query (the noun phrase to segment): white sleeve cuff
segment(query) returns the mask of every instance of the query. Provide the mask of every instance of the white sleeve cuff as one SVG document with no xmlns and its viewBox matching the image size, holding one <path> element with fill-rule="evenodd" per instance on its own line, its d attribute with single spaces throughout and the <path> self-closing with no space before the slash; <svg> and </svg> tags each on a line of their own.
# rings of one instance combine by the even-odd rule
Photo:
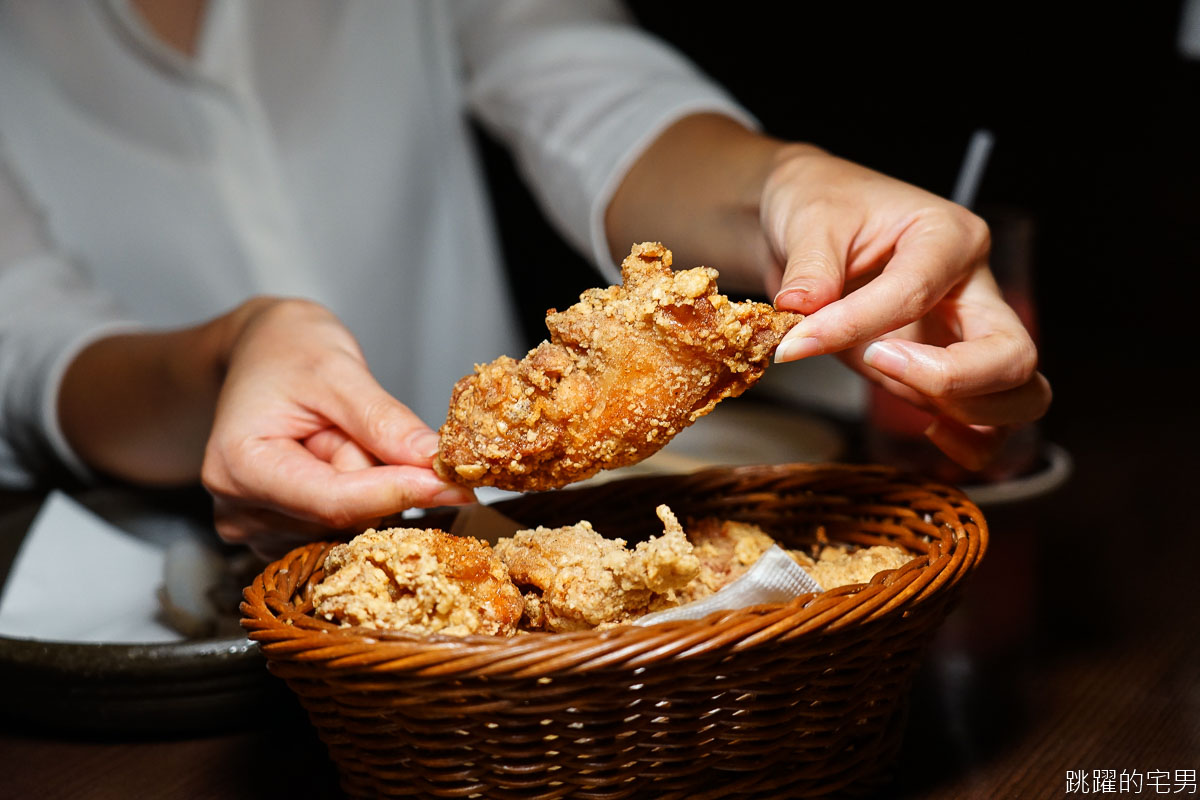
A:
<svg viewBox="0 0 1200 800">
<path fill-rule="evenodd" d="M 106 337 L 144 330 L 144 325 L 126 321 L 111 321 L 84 331 L 69 341 L 50 362 L 41 387 L 40 412 L 40 427 L 54 456 L 76 477 L 85 482 L 94 482 L 97 476 L 83 461 L 69 444 L 61 427 L 58 411 L 58 400 L 63 379 L 69 366 L 82 351 L 92 344 Z"/>
<path fill-rule="evenodd" d="M 84 480 L 93 477 L 65 439 L 58 418 L 58 394 L 66 369 L 83 349 L 101 338 L 142 328 L 119 309 L 107 296 L 95 291 L 69 262 L 52 254 L 42 253 L 0 264 L 0 486 L 32 486 L 40 477 L 65 467 Z"/>
</svg>

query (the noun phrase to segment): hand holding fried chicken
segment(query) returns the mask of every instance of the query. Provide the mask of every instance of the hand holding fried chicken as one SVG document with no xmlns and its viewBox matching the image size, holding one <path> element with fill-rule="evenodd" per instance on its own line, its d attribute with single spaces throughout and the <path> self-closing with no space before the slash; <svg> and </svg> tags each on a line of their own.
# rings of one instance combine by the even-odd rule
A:
<svg viewBox="0 0 1200 800">
<path fill-rule="evenodd" d="M 519 361 L 503 356 L 456 383 L 433 469 L 443 478 L 470 487 L 488 485 L 514 490 L 544 490 L 584 479 L 600 471 L 632 464 L 647 458 L 726 397 L 739 395 L 761 378 L 781 338 L 803 316 L 777 312 L 764 303 L 733 302 L 716 291 L 716 270 L 704 267 L 672 272 L 672 253 L 657 242 L 635 245 L 622 265 L 623 285 L 585 291 L 579 303 L 562 312 L 549 311 L 546 322 L 552 336 Z"/>
</svg>

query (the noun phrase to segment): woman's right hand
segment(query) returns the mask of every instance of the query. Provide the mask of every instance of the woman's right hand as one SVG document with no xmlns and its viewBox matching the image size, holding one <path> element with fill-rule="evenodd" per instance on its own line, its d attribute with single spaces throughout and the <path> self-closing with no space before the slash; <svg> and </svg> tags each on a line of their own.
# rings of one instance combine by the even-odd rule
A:
<svg viewBox="0 0 1200 800">
<path fill-rule="evenodd" d="M 377 523 L 380 518 L 409 508 L 466 503 L 474 499 L 470 491 L 443 481 L 430 468 L 438 443 L 438 435 L 379 385 L 369 371 L 356 340 L 332 313 L 313 302 L 256 298 L 237 310 L 225 348 L 228 361 L 201 467 L 201 481 L 214 498 L 217 531 L 225 541 L 244 544 L 269 557 L 334 529 L 361 529 Z"/>
</svg>

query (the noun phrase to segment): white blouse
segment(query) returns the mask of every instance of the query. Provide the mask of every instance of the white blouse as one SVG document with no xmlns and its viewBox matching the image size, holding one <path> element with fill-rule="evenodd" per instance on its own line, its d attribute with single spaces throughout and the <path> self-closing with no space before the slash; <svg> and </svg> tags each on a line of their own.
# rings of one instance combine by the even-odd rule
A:
<svg viewBox="0 0 1200 800">
<path fill-rule="evenodd" d="M 610 0 L 374 0 L 210 0 L 195 59 L 186 59 L 156 40 L 126 1 L 0 0 L 0 485 L 21 486 L 60 463 L 87 474 L 62 437 L 56 414 L 57 387 L 67 364 L 87 344 L 118 329 L 185 327 L 223 313 L 255 293 L 309 297 L 329 306 L 357 336 L 380 383 L 435 428 L 443 421 L 452 384 L 474 364 L 523 350 L 465 112 L 471 111 L 511 147 L 549 218 L 605 272 L 606 283 L 616 278 L 603 233 L 603 212 L 623 173 L 647 144 L 672 121 L 701 110 L 725 113 L 752 124 L 746 113 L 677 53 L 633 27 Z"/>
</svg>

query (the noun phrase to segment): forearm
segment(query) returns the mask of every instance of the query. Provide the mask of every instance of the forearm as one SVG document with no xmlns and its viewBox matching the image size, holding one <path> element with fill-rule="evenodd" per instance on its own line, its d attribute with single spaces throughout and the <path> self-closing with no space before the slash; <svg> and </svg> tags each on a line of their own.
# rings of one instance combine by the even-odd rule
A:
<svg viewBox="0 0 1200 800">
<path fill-rule="evenodd" d="M 785 148 L 796 148 L 749 130 L 727 116 L 700 114 L 684 118 L 664 131 L 633 165 L 614 194 L 605 219 L 609 247 L 617 261 L 626 254 L 631 243 L 646 240 L 662 241 L 674 251 L 676 267 L 706 265 L 720 269 L 724 288 L 757 293 L 764 291 L 764 274 L 773 258 L 760 221 L 760 202 L 765 181 Z"/>
<path fill-rule="evenodd" d="M 195 327 L 175 331 L 114 336 L 102 339 L 83 350 L 66 371 L 59 390 L 58 409 L 60 424 L 69 444 L 86 464 L 97 471 L 130 482 L 152 485 L 179 485 L 197 481 L 231 345 L 254 310 L 269 300 L 255 299 L 218 318 Z"/>
</svg>

